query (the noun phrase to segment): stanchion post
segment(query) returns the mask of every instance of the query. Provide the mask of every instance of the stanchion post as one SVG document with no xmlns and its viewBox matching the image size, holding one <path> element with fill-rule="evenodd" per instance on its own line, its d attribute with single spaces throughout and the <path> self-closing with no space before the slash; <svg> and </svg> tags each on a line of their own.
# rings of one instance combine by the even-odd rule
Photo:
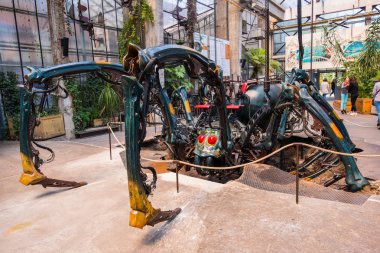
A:
<svg viewBox="0 0 380 253">
<path fill-rule="evenodd" d="M 299 200 L 299 145 L 296 145 L 296 204 L 298 204 Z"/>
<path fill-rule="evenodd" d="M 109 148 L 110 156 L 110 160 L 112 160 L 112 155 L 111 140 L 111 126 L 110 124 L 108 129 L 109 141 Z"/>
<path fill-rule="evenodd" d="M 179 193 L 179 184 L 178 169 L 178 163 L 176 166 L 176 183 L 177 193 Z"/>
</svg>

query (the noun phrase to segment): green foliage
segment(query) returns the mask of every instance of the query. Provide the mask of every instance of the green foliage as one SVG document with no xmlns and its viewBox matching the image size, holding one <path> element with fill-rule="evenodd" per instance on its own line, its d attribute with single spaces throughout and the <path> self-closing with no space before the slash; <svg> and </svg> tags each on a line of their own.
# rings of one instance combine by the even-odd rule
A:
<svg viewBox="0 0 380 253">
<path fill-rule="evenodd" d="M 124 21 L 122 29 L 118 41 L 119 45 L 119 49 L 120 61 L 122 61 L 122 59 L 126 53 L 127 48 L 129 43 L 132 43 L 137 45 L 141 45 L 140 34 L 143 34 L 145 31 L 145 27 L 146 23 L 155 21 L 152 10 L 150 6 L 146 0 L 140 0 L 140 2 L 135 4 L 134 5 L 132 10 Z"/>
<path fill-rule="evenodd" d="M 3 107 L 6 118 L 12 119 L 13 123 L 13 127 L 15 132 L 15 135 L 18 136 L 19 132 L 20 116 L 20 112 L 19 107 L 20 109 L 19 94 L 19 89 L 17 86 L 17 74 L 14 72 L 0 72 L 0 93 L 3 99 Z"/>
<path fill-rule="evenodd" d="M 318 81 L 322 82 L 324 78 L 326 78 L 329 84 L 330 83 L 331 85 L 332 80 L 336 78 L 335 75 L 335 73 L 324 73 L 320 76 L 320 80 Z"/>
<path fill-rule="evenodd" d="M 366 38 L 364 44 L 364 48 L 357 59 L 348 62 L 344 56 L 341 44 L 339 42 L 336 38 L 336 33 L 334 30 L 330 31 L 327 27 L 324 27 L 323 44 L 332 50 L 332 60 L 336 67 L 343 65 L 346 69 L 348 77 L 355 76 L 359 85 L 359 96 L 365 98 L 370 98 L 372 95 L 372 91 L 374 83 L 373 79 L 377 74 L 380 67 L 380 18 L 379 18 L 371 24 L 366 31 Z"/>
<path fill-rule="evenodd" d="M 112 117 L 118 112 L 120 103 L 120 97 L 118 93 L 114 90 L 110 84 L 106 84 L 101 93 L 98 102 L 101 109 L 100 114 L 100 115 L 108 118 Z"/>
<path fill-rule="evenodd" d="M 360 71 L 371 71 L 376 70 L 380 68 L 380 18 L 378 18 L 370 25 L 366 31 L 366 38 L 364 44 L 364 49 L 360 55 L 357 61 L 358 67 Z"/>
<path fill-rule="evenodd" d="M 251 49 L 246 52 L 246 56 L 250 64 L 252 64 L 253 68 L 253 73 L 251 77 L 252 78 L 257 78 L 258 76 L 262 71 L 265 66 L 266 62 L 266 50 L 262 48 L 257 48 L 259 49 Z M 275 70 L 279 70 L 281 66 L 281 63 L 275 60 L 270 60 L 270 68 L 272 71 Z"/>
<path fill-rule="evenodd" d="M 65 81 L 65 86 L 69 93 L 72 98 L 73 108 L 73 119 L 75 127 L 75 131 L 78 132 L 92 126 L 93 119 L 100 117 L 100 112 L 98 104 L 98 100 L 101 93 L 105 85 L 103 80 L 99 78 L 90 75 L 86 77 L 86 80 L 82 80 L 82 83 L 80 84 L 78 79 L 69 79 Z"/>
<path fill-rule="evenodd" d="M 164 74 L 165 78 L 165 89 L 166 87 L 169 91 L 173 91 L 176 89 L 181 86 L 184 86 L 186 90 L 189 90 L 193 88 L 193 85 L 190 80 L 186 73 L 186 71 L 183 65 L 178 65 L 180 66 L 170 67 L 166 67 L 165 70 Z"/>
</svg>

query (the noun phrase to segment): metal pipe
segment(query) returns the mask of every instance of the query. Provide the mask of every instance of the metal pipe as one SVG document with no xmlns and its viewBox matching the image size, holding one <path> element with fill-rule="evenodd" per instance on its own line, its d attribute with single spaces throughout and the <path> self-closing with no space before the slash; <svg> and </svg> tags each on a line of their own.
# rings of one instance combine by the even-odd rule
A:
<svg viewBox="0 0 380 253">
<path fill-rule="evenodd" d="M 36 0 L 34 0 L 35 10 L 36 21 L 38 34 L 40 49 L 41 59 L 41 63 L 42 67 L 44 67 L 44 63 L 43 56 L 42 47 L 40 31 L 38 15 L 38 12 Z"/>
<path fill-rule="evenodd" d="M 217 64 L 217 46 L 216 42 L 217 44 L 216 38 L 217 34 L 216 36 L 216 3 L 217 5 L 216 0 L 214 0 L 214 43 L 215 59 L 215 64 Z"/>
<path fill-rule="evenodd" d="M 106 56 L 106 61 L 108 61 L 108 55 L 107 40 L 106 32 L 105 23 L 104 5 L 103 0 L 101 2 L 102 13 L 103 17 L 103 27 L 104 37 L 104 41 Z"/>
<path fill-rule="evenodd" d="M 90 8 L 89 1 L 87 0 L 87 4 L 88 16 L 90 23 L 91 21 L 91 17 Z M 91 37 L 90 36 L 91 45 L 91 49 L 93 61 L 95 61 L 94 54 L 93 45 L 93 41 Z M 83 57 L 86 57 L 87 51 L 85 47 L 84 48 L 85 56 Z M 82 39 L 84 43 L 84 36 L 82 36 Z M 83 32 L 83 26 L 82 28 L 82 34 Z M 95 29 L 94 31 L 94 36 L 95 34 Z"/>
<path fill-rule="evenodd" d="M 112 160 L 112 154 L 111 139 L 111 130 L 112 126 L 110 124 L 109 126 L 108 132 L 109 140 L 109 148 L 110 156 L 110 160 Z"/>
<path fill-rule="evenodd" d="M 74 18 L 73 22 L 74 28 L 74 33 L 76 45 L 76 47 L 77 61 L 79 62 L 80 60 L 78 46 L 77 36 L 76 27 L 75 13 L 75 9 L 74 5 L 73 0 L 71 0 L 71 1 L 73 8 L 73 14 Z"/>
<path fill-rule="evenodd" d="M 24 74 L 23 65 L 21 49 L 19 34 L 18 26 L 17 21 L 15 5 L 14 0 L 12 0 L 13 9 L 14 17 L 15 22 L 16 34 L 18 45 L 19 56 L 21 68 L 22 78 L 23 83 L 25 83 Z"/>
<path fill-rule="evenodd" d="M 265 33 L 265 47 L 266 53 L 265 57 L 266 62 L 265 69 L 265 81 L 269 81 L 269 70 L 270 62 L 269 64 L 270 59 L 269 54 L 269 34 L 270 30 L 269 15 L 269 0 L 266 0 L 265 5 L 265 24 L 266 28 Z"/>
<path fill-rule="evenodd" d="M 302 69 L 303 62 L 304 50 L 302 36 L 302 0 L 297 0 L 297 26 L 298 34 L 299 52 L 299 69 Z"/>
<path fill-rule="evenodd" d="M 296 145 L 296 204 L 298 204 L 299 200 L 299 145 Z"/>
<path fill-rule="evenodd" d="M 363 13 L 355 15 L 343 17 L 336 18 L 330 19 L 318 20 L 313 22 L 313 25 L 319 25 L 331 22 L 331 23 L 340 22 L 338 21 L 348 20 L 366 17 L 371 17 L 377 15 L 379 15 L 379 12 L 366 12 L 368 13 Z M 277 28 L 273 28 L 270 32 L 286 30 L 291 29 L 298 28 L 298 25 L 296 24 L 297 25 L 279 26 L 277 24 Z M 311 25 L 311 23 L 303 23 L 302 22 L 301 27 L 306 27 Z"/>
<path fill-rule="evenodd" d="M 310 58 L 310 80 L 313 81 L 313 40 L 314 24 L 314 0 L 311 0 L 311 41 Z"/>
<path fill-rule="evenodd" d="M 176 165 L 176 183 L 177 193 L 179 193 L 179 182 L 178 169 L 178 165 Z"/>
</svg>

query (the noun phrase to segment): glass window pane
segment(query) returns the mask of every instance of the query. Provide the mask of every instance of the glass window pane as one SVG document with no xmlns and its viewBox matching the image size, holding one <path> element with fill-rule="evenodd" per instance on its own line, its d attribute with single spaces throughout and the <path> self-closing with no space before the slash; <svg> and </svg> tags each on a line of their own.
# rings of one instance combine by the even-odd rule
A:
<svg viewBox="0 0 380 253">
<path fill-rule="evenodd" d="M 38 34 L 37 24 L 35 16 L 26 14 L 22 14 L 18 13 L 17 18 L 18 28 L 19 32 L 20 44 L 22 52 L 23 65 L 41 66 L 41 61 L 40 48 Z"/>
<path fill-rule="evenodd" d="M 92 21 L 96 24 L 104 24 L 104 16 L 102 10 L 102 0 L 88 0 L 89 2 L 90 9 L 89 11 Z"/>
<path fill-rule="evenodd" d="M 114 56 L 109 56 L 108 59 L 109 62 L 114 63 L 120 63 L 119 58 Z"/>
<path fill-rule="evenodd" d="M 78 20 L 79 18 L 78 4 L 78 0 L 65 0 L 65 7 L 68 14 L 73 16 L 74 17 Z M 82 1 L 81 4 L 82 5 L 86 6 L 87 9 L 87 1 Z M 83 13 L 85 14 L 83 15 L 88 16 L 88 13 L 86 12 Z"/>
<path fill-rule="evenodd" d="M 121 7 L 118 7 L 117 10 L 117 26 L 120 30 L 123 26 L 123 12 Z"/>
<path fill-rule="evenodd" d="M 34 0 L 15 0 L 14 2 L 15 4 L 15 8 L 18 9 L 26 10 L 30 11 L 35 12 L 35 5 Z M 10 1 L 11 3 L 11 0 Z"/>
<path fill-rule="evenodd" d="M 13 12 L 0 10 L 0 15 L 1 17 L 0 22 L 0 34 L 6 34 L 6 36 L 0 36 L 0 71 L 13 71 L 12 67 L 18 69 L 18 73 L 21 75 L 20 58 L 18 48 L 17 37 Z"/>
<path fill-rule="evenodd" d="M 106 29 L 107 39 L 107 51 L 109 52 L 113 52 L 118 53 L 117 33 L 117 31 L 116 30 Z"/>
<path fill-rule="evenodd" d="M 14 15 L 12 12 L 8 11 L 0 10 L 0 17 L 1 15 L 0 24 L 0 34 L 6 34 L 6 36 L 2 36 L 1 35 L 0 40 L 3 44 L 5 42 L 16 43 L 16 47 L 17 45 L 17 37 L 15 25 Z"/>
<path fill-rule="evenodd" d="M 104 55 L 96 55 L 94 56 L 95 60 L 96 61 L 106 61 L 106 56 Z"/>
<path fill-rule="evenodd" d="M 7 1 L 0 1 L 0 6 L 9 7 L 13 7 L 13 4 L 11 0 Z"/>
<path fill-rule="evenodd" d="M 47 14 L 47 0 L 36 0 L 37 8 L 37 13 L 42 13 Z"/>
<path fill-rule="evenodd" d="M 99 53 L 105 53 L 106 51 L 106 46 L 105 48 L 106 43 L 104 33 L 104 28 L 94 27 L 94 34 L 95 39 L 93 45 L 94 43 L 94 53 L 98 54 Z"/>
<path fill-rule="evenodd" d="M 103 0 L 104 16 L 105 25 L 107 26 L 116 27 L 116 19 L 115 4 L 114 0 Z"/>
</svg>

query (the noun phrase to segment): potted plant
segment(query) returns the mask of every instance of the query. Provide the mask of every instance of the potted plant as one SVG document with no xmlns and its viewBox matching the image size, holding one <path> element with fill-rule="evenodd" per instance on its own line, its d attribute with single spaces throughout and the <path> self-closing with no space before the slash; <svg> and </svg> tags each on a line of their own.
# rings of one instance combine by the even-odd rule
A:
<svg viewBox="0 0 380 253">
<path fill-rule="evenodd" d="M 107 83 L 101 92 L 100 97 L 99 95 L 98 106 L 99 104 L 100 111 L 99 115 L 106 119 L 110 122 L 115 120 L 115 116 L 119 111 L 120 101 L 120 97 L 119 95 L 109 83 Z"/>
</svg>

